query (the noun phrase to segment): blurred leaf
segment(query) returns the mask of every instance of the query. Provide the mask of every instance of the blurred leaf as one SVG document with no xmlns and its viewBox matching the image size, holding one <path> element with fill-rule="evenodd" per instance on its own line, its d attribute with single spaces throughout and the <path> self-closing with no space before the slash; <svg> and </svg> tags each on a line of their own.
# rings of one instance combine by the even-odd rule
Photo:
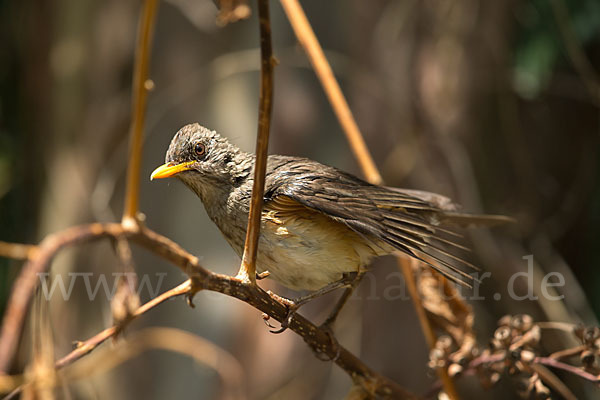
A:
<svg viewBox="0 0 600 400">
<path fill-rule="evenodd" d="M 561 64 L 567 65 L 563 41 L 556 24 L 556 19 L 549 1 L 545 0 L 533 0 L 519 6 L 516 11 L 516 15 L 520 28 L 517 33 L 517 39 L 515 45 L 513 67 L 513 79 L 514 89 L 522 96 L 526 98 L 535 98 L 547 87 L 553 74 Z M 564 0 L 569 10 L 569 20 L 582 47 L 596 38 L 600 28 L 600 3 L 596 0 Z"/>
</svg>

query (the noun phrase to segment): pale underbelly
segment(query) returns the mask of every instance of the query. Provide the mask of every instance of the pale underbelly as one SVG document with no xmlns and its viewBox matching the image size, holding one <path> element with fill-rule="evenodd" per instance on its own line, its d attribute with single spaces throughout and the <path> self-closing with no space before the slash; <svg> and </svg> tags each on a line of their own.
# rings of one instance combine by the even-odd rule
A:
<svg viewBox="0 0 600 400">
<path fill-rule="evenodd" d="M 268 271 L 272 279 L 293 290 L 317 290 L 330 283 L 341 279 L 344 272 L 360 272 L 375 255 L 375 251 L 370 247 L 366 245 L 360 236 L 346 227 L 334 226 L 323 231 L 321 224 L 316 223 L 306 224 L 306 221 L 292 221 L 284 226 L 272 224 L 268 222 L 263 223 L 263 228 L 259 242 L 259 249 L 257 261 L 257 270 L 261 272 Z"/>
<path fill-rule="evenodd" d="M 270 278 L 291 289 L 298 290 L 318 290 L 329 283 L 339 280 L 344 272 L 358 272 L 363 266 L 360 259 L 354 250 L 350 249 L 343 253 L 333 252 L 328 248 L 315 243 L 309 244 L 293 244 L 288 240 L 280 240 L 276 242 L 261 239 L 257 261 L 257 268 L 258 272 L 268 271 Z"/>
<path fill-rule="evenodd" d="M 376 245 L 367 241 L 363 237 L 346 226 L 317 212 L 305 213 L 301 216 L 287 215 L 283 219 L 281 213 L 263 211 L 256 268 L 258 273 L 268 271 L 270 278 L 291 289 L 314 291 L 341 279 L 344 273 L 362 271 L 373 257 L 391 252 L 388 246 Z M 242 257 L 245 230 L 240 226 L 233 230 L 222 231 L 226 239 L 237 253 Z"/>
</svg>

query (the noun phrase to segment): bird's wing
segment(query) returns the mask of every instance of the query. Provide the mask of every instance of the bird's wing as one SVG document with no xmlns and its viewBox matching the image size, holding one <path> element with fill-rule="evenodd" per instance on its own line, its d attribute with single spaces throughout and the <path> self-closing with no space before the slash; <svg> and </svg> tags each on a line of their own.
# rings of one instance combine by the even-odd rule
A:
<svg viewBox="0 0 600 400">
<path fill-rule="evenodd" d="M 351 175 L 311 160 L 288 157 L 279 157 L 269 161 L 264 205 L 272 207 L 285 207 L 288 211 L 296 207 L 306 207 L 324 214 L 336 221 L 340 222 L 374 242 L 382 241 L 403 252 L 424 262 L 451 279 L 467 285 L 473 278 L 457 265 L 476 267 L 452 253 L 457 249 L 468 250 L 457 242 L 460 235 L 440 225 L 441 217 L 446 212 L 434 203 L 406 192 L 369 184 Z"/>
</svg>

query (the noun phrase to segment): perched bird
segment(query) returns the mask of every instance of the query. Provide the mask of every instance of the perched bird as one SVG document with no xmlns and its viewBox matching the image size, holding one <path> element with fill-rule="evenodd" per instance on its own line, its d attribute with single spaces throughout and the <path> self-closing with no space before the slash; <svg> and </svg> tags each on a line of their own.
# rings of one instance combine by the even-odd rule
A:
<svg viewBox="0 0 600 400">
<path fill-rule="evenodd" d="M 373 258 L 399 251 L 418 259 L 453 280 L 466 284 L 473 278 L 460 268 L 472 265 L 453 254 L 456 250 L 465 248 L 458 243 L 459 236 L 447 227 L 453 224 L 463 225 L 504 222 L 506 217 L 460 213 L 448 198 L 432 193 L 373 185 L 340 170 L 306 158 L 270 154 L 267 164 L 264 199 L 256 268 L 257 272 L 265 274 L 288 288 L 314 292 L 298 300 L 296 304 L 341 286 L 350 287 L 328 320 L 332 321 Z M 243 251 L 253 182 L 255 155 L 242 151 L 215 132 L 195 123 L 185 126 L 176 133 L 166 154 L 166 163 L 152 172 L 151 179 L 176 176 L 202 200 L 208 215 L 240 258 Z"/>
</svg>

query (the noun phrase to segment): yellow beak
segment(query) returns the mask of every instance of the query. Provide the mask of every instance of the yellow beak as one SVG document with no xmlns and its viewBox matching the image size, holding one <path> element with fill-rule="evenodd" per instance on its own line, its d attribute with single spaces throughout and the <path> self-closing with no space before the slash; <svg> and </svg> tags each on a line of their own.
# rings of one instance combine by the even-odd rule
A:
<svg viewBox="0 0 600 400">
<path fill-rule="evenodd" d="M 181 172 L 192 169 L 192 165 L 195 161 L 189 161 L 184 163 L 176 164 L 168 163 L 160 166 L 153 171 L 149 180 L 166 178 L 171 177 Z"/>
</svg>

